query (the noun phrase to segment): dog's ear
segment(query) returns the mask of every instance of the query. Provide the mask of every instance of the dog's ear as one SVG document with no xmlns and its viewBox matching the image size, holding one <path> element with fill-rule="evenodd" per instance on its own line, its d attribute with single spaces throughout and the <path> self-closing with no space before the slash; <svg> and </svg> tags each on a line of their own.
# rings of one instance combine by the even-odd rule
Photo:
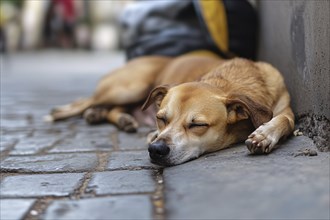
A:
<svg viewBox="0 0 330 220">
<path fill-rule="evenodd" d="M 227 121 L 228 124 L 233 124 L 241 120 L 250 118 L 250 119 L 253 124 L 255 128 L 257 128 L 264 123 L 268 122 L 273 117 L 273 113 L 271 109 L 270 109 L 266 106 L 261 104 L 254 101 L 250 98 L 244 95 L 231 95 L 226 101 L 227 110 L 228 114 Z"/>
<path fill-rule="evenodd" d="M 155 102 L 158 108 L 160 106 L 161 102 L 167 93 L 170 87 L 171 86 L 166 85 L 162 85 L 155 88 L 150 92 L 145 102 L 142 107 L 142 110 L 146 110 L 151 104 Z"/>
</svg>

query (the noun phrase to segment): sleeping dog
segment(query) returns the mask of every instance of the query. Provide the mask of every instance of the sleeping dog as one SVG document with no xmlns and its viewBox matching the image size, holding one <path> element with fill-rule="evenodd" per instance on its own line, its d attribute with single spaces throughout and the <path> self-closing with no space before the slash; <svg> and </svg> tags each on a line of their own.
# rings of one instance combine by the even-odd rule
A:
<svg viewBox="0 0 330 220">
<path fill-rule="evenodd" d="M 191 54 L 184 55 L 174 58 L 159 56 L 152 56 L 140 57 L 130 61 L 122 67 L 113 71 L 101 79 L 93 96 L 85 99 L 79 100 L 67 105 L 55 108 L 48 117 L 49 120 L 56 121 L 74 116 L 81 115 L 90 123 L 94 123 L 105 120 L 128 132 L 135 131 L 138 127 L 138 123 L 135 117 L 130 112 L 133 106 L 142 106 L 143 111 L 153 104 L 156 110 L 156 118 L 157 130 L 148 137 L 149 146 L 148 150 L 152 162 L 166 166 L 179 164 L 198 157 L 203 153 L 215 151 L 226 148 L 235 143 L 244 141 L 249 151 L 254 154 L 263 153 L 269 153 L 275 148 L 278 141 L 292 133 L 294 126 L 294 116 L 290 106 L 290 98 L 282 77 L 278 70 L 269 64 L 262 62 L 255 62 L 240 58 L 225 60 L 207 52 L 203 55 Z"/>
</svg>

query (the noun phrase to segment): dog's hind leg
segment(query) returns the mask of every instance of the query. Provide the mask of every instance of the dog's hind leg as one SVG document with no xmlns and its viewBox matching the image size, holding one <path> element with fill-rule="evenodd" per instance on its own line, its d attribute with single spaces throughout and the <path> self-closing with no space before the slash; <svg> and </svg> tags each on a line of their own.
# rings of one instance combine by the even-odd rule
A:
<svg viewBox="0 0 330 220">
<path fill-rule="evenodd" d="M 83 117 L 86 121 L 88 124 L 93 125 L 99 124 L 107 121 L 107 117 L 109 110 L 108 108 L 102 107 L 90 107 L 92 108 L 88 108 L 83 114 Z"/>
<path fill-rule="evenodd" d="M 107 119 L 110 123 L 114 124 L 121 130 L 128 132 L 136 132 L 138 127 L 138 123 L 135 118 L 131 115 L 127 113 L 126 114 L 126 109 L 122 107 L 115 107 L 109 111 L 107 115 Z"/>
<path fill-rule="evenodd" d="M 102 78 L 98 85 L 94 94 L 94 105 L 99 105 L 120 106 L 142 102 L 148 95 L 150 91 L 154 85 L 156 79 L 165 66 L 172 60 L 166 57 L 141 57 L 130 61 L 124 66 L 113 71 L 109 74 Z"/>
<path fill-rule="evenodd" d="M 81 116 L 85 110 L 92 106 L 93 100 L 92 98 L 87 98 L 83 99 L 80 99 L 70 104 L 62 106 L 56 107 L 51 111 L 51 113 L 43 118 L 47 121 L 57 121 L 66 119 L 72 117 L 77 116 Z"/>
</svg>

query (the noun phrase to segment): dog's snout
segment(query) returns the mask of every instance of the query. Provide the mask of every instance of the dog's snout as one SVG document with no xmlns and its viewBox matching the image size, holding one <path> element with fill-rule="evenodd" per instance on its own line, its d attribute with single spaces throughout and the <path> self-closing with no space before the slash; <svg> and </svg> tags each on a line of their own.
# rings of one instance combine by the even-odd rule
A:
<svg viewBox="0 0 330 220">
<path fill-rule="evenodd" d="M 169 154 L 170 150 L 170 149 L 166 144 L 164 140 L 159 140 L 161 141 L 152 142 L 154 143 L 149 144 L 149 149 L 148 147 L 149 154 L 152 159 L 158 159 L 163 157 Z"/>
</svg>

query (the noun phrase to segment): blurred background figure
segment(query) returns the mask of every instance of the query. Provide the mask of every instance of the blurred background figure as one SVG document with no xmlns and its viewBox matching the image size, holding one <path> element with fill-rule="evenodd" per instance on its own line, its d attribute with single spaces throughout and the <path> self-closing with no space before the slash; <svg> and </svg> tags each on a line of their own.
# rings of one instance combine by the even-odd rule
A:
<svg viewBox="0 0 330 220">
<path fill-rule="evenodd" d="M 68 0 L 0 0 L 0 52 L 13 52 L 19 50 L 33 50 L 45 48 L 78 49 L 107 50 L 112 50 L 120 48 L 119 27 L 118 18 L 125 5 L 132 1 L 127 0 L 113 1 Z"/>
<path fill-rule="evenodd" d="M 72 48 L 75 46 L 74 29 L 76 23 L 77 17 L 77 12 L 76 8 L 74 4 L 74 0 L 51 0 L 46 13 L 44 26 L 43 30 L 44 46 L 52 46 L 64 48 Z"/>
<path fill-rule="evenodd" d="M 16 51 L 18 48 L 20 40 L 21 33 L 20 18 L 21 13 L 22 1 L 18 0 L 1 0 L 0 3 L 0 52 L 9 51 Z"/>
<path fill-rule="evenodd" d="M 21 26 L 22 32 L 21 41 L 21 45 L 23 49 L 33 49 L 37 48 L 40 44 L 42 39 L 41 36 L 42 28 L 44 24 L 45 11 L 44 9 L 48 2 L 46 1 L 37 1 L 30 0 L 26 1 L 20 1 L 21 5 L 22 5 L 21 12 L 22 13 L 21 18 Z"/>
</svg>

